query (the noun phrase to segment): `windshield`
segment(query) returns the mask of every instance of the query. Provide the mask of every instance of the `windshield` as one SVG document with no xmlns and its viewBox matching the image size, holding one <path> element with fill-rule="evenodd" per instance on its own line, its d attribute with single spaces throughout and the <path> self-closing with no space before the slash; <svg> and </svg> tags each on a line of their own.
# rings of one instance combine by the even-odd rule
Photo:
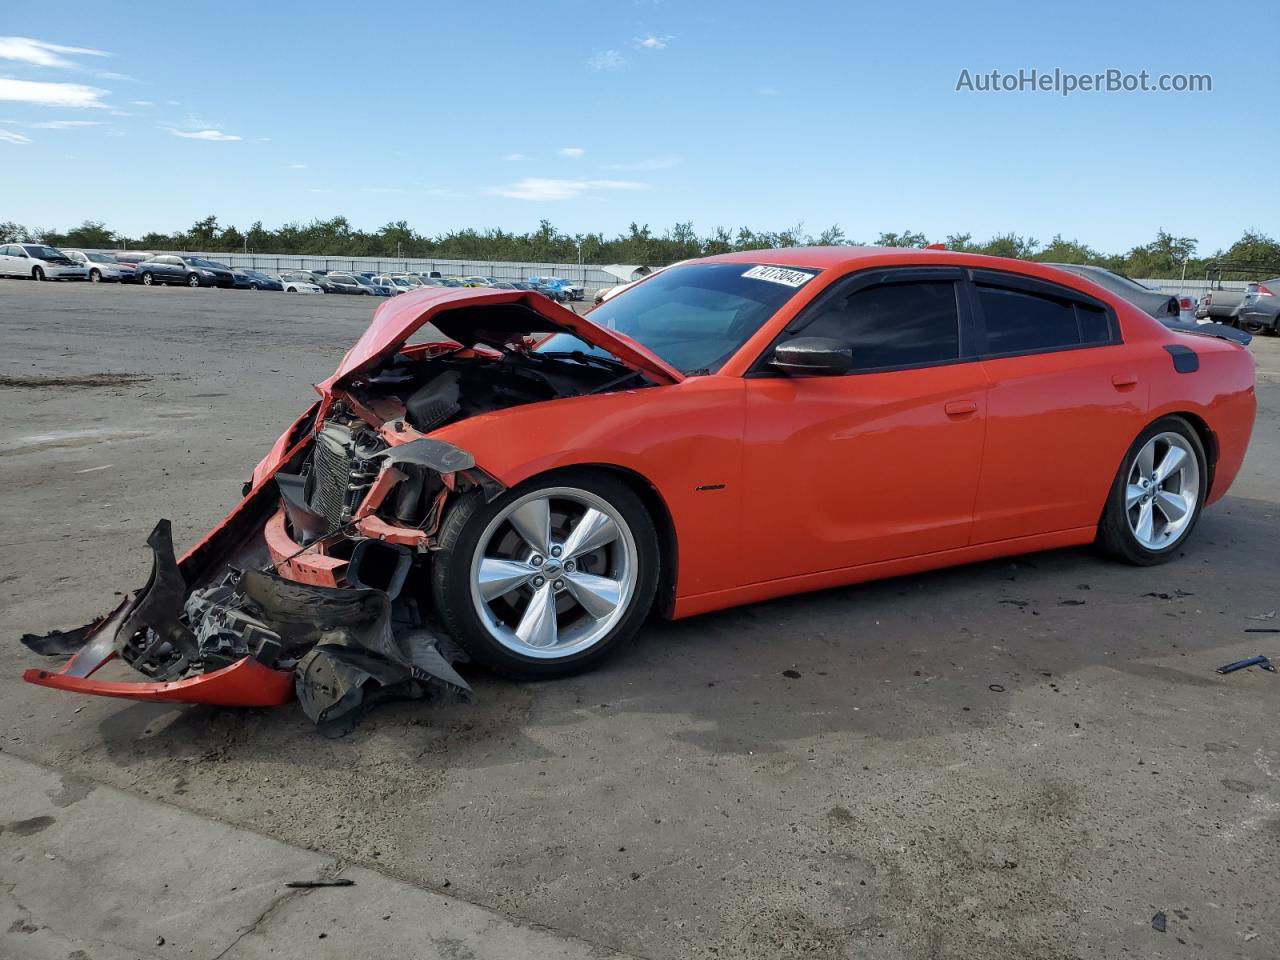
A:
<svg viewBox="0 0 1280 960">
<path fill-rule="evenodd" d="M 189 264 L 206 269 L 227 269 L 224 265 L 201 258 L 193 257 L 187 259 Z"/>
<path fill-rule="evenodd" d="M 815 269 L 783 267 L 744 263 L 702 263 L 668 269 L 594 309 L 588 317 L 596 324 L 626 334 L 687 375 L 714 372 L 783 305 L 820 271 Z M 540 352 L 582 351 L 600 353 L 569 334 L 557 334 L 537 346 Z"/>
<path fill-rule="evenodd" d="M 33 258 L 46 259 L 61 257 L 63 256 L 59 251 L 51 247 L 42 245 L 23 245 L 23 249 Z"/>
</svg>

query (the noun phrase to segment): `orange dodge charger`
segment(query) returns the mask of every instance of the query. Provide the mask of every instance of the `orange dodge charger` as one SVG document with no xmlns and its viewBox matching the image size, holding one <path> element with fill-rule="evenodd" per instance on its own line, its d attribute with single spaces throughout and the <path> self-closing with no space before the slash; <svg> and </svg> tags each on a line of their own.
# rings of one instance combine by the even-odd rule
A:
<svg viewBox="0 0 1280 960">
<path fill-rule="evenodd" d="M 429 287 L 386 302 L 319 392 L 320 400 L 289 428 L 255 469 L 238 506 L 179 560 L 163 520 L 151 535 L 153 577 L 114 610 L 81 629 L 25 639 L 32 650 L 71 658 L 60 671 L 29 669 L 27 680 L 60 689 L 145 699 L 259 705 L 297 698 L 325 732 L 341 733 L 370 701 L 468 687 L 452 665 L 468 658 L 513 678 L 557 677 L 593 666 L 632 638 L 652 611 L 678 618 L 771 597 L 1013 554 L 1094 542 L 1118 560 L 1149 565 L 1173 558 L 1205 506 L 1224 496 L 1242 464 L 1255 416 L 1254 362 L 1243 344 L 1174 330 L 1082 276 L 1031 263 L 935 250 L 823 247 L 735 253 L 679 264 L 649 277 L 582 317 L 533 292 Z M 145 676 L 143 680 L 103 680 L 97 670 L 116 656 Z"/>
</svg>

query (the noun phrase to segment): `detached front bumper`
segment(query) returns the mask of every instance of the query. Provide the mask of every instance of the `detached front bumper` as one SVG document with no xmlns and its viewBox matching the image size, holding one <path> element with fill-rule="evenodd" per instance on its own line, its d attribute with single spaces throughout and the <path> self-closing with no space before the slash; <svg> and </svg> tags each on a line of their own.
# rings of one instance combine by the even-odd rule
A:
<svg viewBox="0 0 1280 960">
<path fill-rule="evenodd" d="M 298 697 L 306 713 L 326 735 L 341 735 L 351 728 L 368 705 L 385 698 L 416 699 L 443 692 L 466 697 L 471 689 L 451 664 L 466 659 L 459 647 L 424 626 L 414 604 L 397 599 L 405 576 L 423 531 L 397 527 L 376 516 L 374 510 L 402 475 L 388 462 L 359 510 L 341 532 L 301 545 L 290 534 L 286 477 L 278 468 L 260 479 L 225 520 L 179 560 L 175 559 L 169 521 L 160 521 L 147 540 L 154 560 L 148 582 L 106 615 L 77 630 L 21 638 L 30 649 L 45 656 L 72 656 L 59 670 L 31 669 L 24 672 L 26 682 L 66 691 L 139 700 L 246 707 L 276 706 Z M 398 575 L 374 588 L 359 578 L 360 558 L 379 550 L 398 551 Z M 147 678 L 138 682 L 99 679 L 99 670 L 117 657 Z M 309 436 L 278 460 L 284 466 L 311 443 Z M 413 458 L 416 448 L 406 447 L 398 455 Z M 330 554 L 325 545 L 346 545 Z"/>
</svg>

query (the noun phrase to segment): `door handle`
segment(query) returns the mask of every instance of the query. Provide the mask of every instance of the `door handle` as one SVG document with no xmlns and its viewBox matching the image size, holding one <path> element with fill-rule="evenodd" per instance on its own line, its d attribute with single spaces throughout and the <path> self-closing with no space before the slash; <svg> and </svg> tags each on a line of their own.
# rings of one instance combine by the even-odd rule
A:
<svg viewBox="0 0 1280 960">
<path fill-rule="evenodd" d="M 1117 374 L 1113 375 L 1112 380 L 1113 386 L 1119 390 L 1125 390 L 1130 389 L 1137 385 L 1138 381 L 1137 375 L 1132 373 L 1127 373 L 1123 374 Z"/>
<path fill-rule="evenodd" d="M 969 415 L 975 413 L 979 407 L 975 401 L 949 401 L 944 406 L 944 410 L 947 415 L 951 417 L 960 417 Z"/>
</svg>

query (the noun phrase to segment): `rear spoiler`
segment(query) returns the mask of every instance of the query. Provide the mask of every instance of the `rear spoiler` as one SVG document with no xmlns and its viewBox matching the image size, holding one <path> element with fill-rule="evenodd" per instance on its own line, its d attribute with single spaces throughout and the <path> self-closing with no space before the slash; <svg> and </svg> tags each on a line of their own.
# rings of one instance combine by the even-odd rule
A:
<svg viewBox="0 0 1280 960">
<path fill-rule="evenodd" d="M 1206 323 L 1202 324 L 1170 319 L 1160 321 L 1164 326 L 1177 332 L 1216 337 L 1246 346 L 1253 340 L 1252 335 L 1229 325 L 1220 323 Z"/>
</svg>

